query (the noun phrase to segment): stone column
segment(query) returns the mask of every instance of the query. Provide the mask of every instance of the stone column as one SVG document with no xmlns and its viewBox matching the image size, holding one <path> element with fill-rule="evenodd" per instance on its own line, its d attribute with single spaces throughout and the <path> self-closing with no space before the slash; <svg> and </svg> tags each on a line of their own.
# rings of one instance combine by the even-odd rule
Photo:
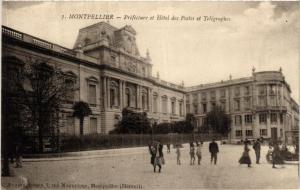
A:
<svg viewBox="0 0 300 190">
<path fill-rule="evenodd" d="M 123 89 L 123 81 L 119 80 L 119 106 L 122 111 L 123 105 L 123 100 L 122 95 L 123 97 L 123 91 L 122 93 Z"/>
<path fill-rule="evenodd" d="M 136 106 L 137 108 L 141 108 L 140 95 L 140 85 L 137 85 L 136 99 Z"/>
<path fill-rule="evenodd" d="M 122 92 L 123 93 L 122 97 L 123 101 L 122 100 L 123 103 L 122 108 L 126 107 L 127 102 L 126 101 L 126 85 L 125 81 L 122 82 L 123 86 L 122 84 L 123 89 Z"/>
<path fill-rule="evenodd" d="M 107 77 L 107 107 L 110 108 L 110 79 L 111 78 Z"/>
<path fill-rule="evenodd" d="M 148 111 L 151 112 L 152 112 L 152 89 L 148 88 Z"/>
<path fill-rule="evenodd" d="M 107 77 L 103 77 L 103 104 L 105 110 L 107 107 Z"/>
</svg>

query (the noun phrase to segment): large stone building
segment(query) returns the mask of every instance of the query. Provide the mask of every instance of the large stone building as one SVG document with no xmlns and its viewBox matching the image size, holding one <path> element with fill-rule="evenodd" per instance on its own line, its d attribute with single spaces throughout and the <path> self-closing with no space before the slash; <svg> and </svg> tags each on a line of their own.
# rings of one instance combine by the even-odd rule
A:
<svg viewBox="0 0 300 190">
<path fill-rule="evenodd" d="M 211 110 L 213 106 L 220 105 L 232 118 L 233 122 L 230 136 L 232 139 L 255 138 L 262 136 L 268 138 L 284 137 L 285 132 L 294 133 L 298 120 L 298 106 L 290 96 L 291 91 L 281 71 L 253 72 L 252 77 L 224 81 L 217 83 L 189 87 L 173 84 L 152 76 L 152 64 L 148 51 L 145 57 L 141 56 L 136 43 L 136 32 L 132 27 L 127 25 L 122 28 L 116 28 L 105 22 L 102 22 L 80 29 L 73 49 L 69 49 L 7 27 L 3 26 L 2 31 L 3 42 L 2 47 L 2 56 L 3 64 L 25 63 L 34 60 L 47 60 L 48 63 L 57 65 L 69 76 L 67 82 L 79 90 L 68 96 L 70 102 L 64 105 L 61 122 L 64 122 L 59 132 L 73 135 L 96 133 L 108 133 L 121 118 L 121 112 L 124 107 L 140 112 L 147 112 L 152 122 L 170 122 L 184 119 L 186 113 L 194 113 L 197 118 L 197 126 L 201 127 L 205 121 L 205 114 Z M 79 127 L 79 120 L 72 116 L 72 104 L 79 100 L 88 102 L 94 113 L 84 119 L 84 129 L 81 133 Z"/>
</svg>

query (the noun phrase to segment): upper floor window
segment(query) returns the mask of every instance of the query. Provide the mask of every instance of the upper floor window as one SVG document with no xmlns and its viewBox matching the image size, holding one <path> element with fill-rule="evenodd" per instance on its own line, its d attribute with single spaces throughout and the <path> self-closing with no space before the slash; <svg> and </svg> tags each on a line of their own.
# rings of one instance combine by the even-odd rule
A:
<svg viewBox="0 0 300 190">
<path fill-rule="evenodd" d="M 226 97 L 226 93 L 225 89 L 221 89 L 220 92 L 220 98 L 225 98 Z"/>
<path fill-rule="evenodd" d="M 276 87 L 275 89 L 276 85 L 270 85 L 270 95 L 275 95 L 276 93 Z"/>
<path fill-rule="evenodd" d="M 198 112 L 198 105 L 196 104 L 194 104 L 194 113 L 197 114 Z"/>
<path fill-rule="evenodd" d="M 66 91 L 67 89 L 66 96 L 66 100 L 70 102 L 74 102 L 74 97 L 75 97 L 74 93 L 75 87 L 75 79 L 70 78 L 66 78 L 68 79 L 65 79 Z"/>
<path fill-rule="evenodd" d="M 270 116 L 271 123 L 277 123 L 277 113 L 271 113 Z"/>
<path fill-rule="evenodd" d="M 202 104 L 202 108 L 203 110 L 202 109 L 203 113 L 206 113 L 207 111 L 207 104 L 205 103 Z"/>
<path fill-rule="evenodd" d="M 206 95 L 207 97 L 206 92 L 202 92 L 201 95 L 201 99 L 202 101 L 206 101 L 206 97 L 207 99 Z"/>
<path fill-rule="evenodd" d="M 88 101 L 91 106 L 96 106 L 96 85 L 94 84 L 89 84 L 88 87 Z"/>
<path fill-rule="evenodd" d="M 235 99 L 234 102 L 234 107 L 235 111 L 239 111 L 240 109 L 240 100 L 239 99 Z"/>
<path fill-rule="evenodd" d="M 259 95 L 265 95 L 266 93 L 266 86 L 264 85 L 260 85 L 258 89 L 259 89 Z"/>
<path fill-rule="evenodd" d="M 221 101 L 220 104 L 221 109 L 224 111 L 226 110 L 226 102 L 225 101 Z"/>
<path fill-rule="evenodd" d="M 214 91 L 210 91 L 210 97 L 213 101 L 216 97 L 216 92 Z"/>
<path fill-rule="evenodd" d="M 144 110 L 148 109 L 148 97 L 147 92 L 148 91 L 144 90 L 142 92 L 142 109 Z"/>
<path fill-rule="evenodd" d="M 266 96 L 260 96 L 259 99 L 259 105 L 262 106 L 266 106 L 267 105 L 267 101 Z"/>
<path fill-rule="evenodd" d="M 171 109 L 173 116 L 176 112 L 175 101 L 173 99 L 171 102 Z"/>
<path fill-rule="evenodd" d="M 241 115 L 236 115 L 235 118 L 235 125 L 241 125 L 242 122 Z"/>
<path fill-rule="evenodd" d="M 244 106 L 246 110 L 249 110 L 251 107 L 251 101 L 250 97 L 246 97 L 244 100 Z"/>
<path fill-rule="evenodd" d="M 162 111 L 165 115 L 167 112 L 167 98 L 168 97 L 164 96 L 162 98 Z"/>
<path fill-rule="evenodd" d="M 153 96 L 153 111 L 155 114 L 158 110 L 157 111 L 158 103 L 158 99 L 157 98 L 158 96 L 159 95 L 155 94 Z"/>
<path fill-rule="evenodd" d="M 259 123 L 266 123 L 267 121 L 267 114 L 266 113 L 262 113 L 260 114 L 259 115 Z"/>
<path fill-rule="evenodd" d="M 182 116 L 183 114 L 183 102 L 181 100 L 179 103 L 179 115 Z"/>
<path fill-rule="evenodd" d="M 252 115 L 248 114 L 250 115 L 246 115 L 244 116 L 245 118 L 245 124 L 251 124 L 252 122 Z"/>
<path fill-rule="evenodd" d="M 240 87 L 236 87 L 235 86 L 234 91 L 235 96 L 239 96 L 240 94 Z"/>
<path fill-rule="evenodd" d="M 245 95 L 250 95 L 250 86 L 245 86 Z"/>
</svg>

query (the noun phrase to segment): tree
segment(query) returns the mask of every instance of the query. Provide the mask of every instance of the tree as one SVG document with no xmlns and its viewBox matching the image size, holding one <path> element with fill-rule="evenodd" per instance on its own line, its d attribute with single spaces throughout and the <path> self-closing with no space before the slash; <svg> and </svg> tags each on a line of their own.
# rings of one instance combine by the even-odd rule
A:
<svg viewBox="0 0 300 190">
<path fill-rule="evenodd" d="M 221 107 L 219 106 L 215 106 L 207 115 L 207 124 L 204 126 L 206 131 L 213 130 L 213 132 L 220 133 L 224 135 L 227 135 L 230 131 L 231 120 L 229 115 L 225 113 Z"/>
<path fill-rule="evenodd" d="M 137 113 L 133 111 L 126 108 L 125 107 L 122 111 L 122 117 L 121 121 L 117 124 L 115 129 L 110 132 L 110 133 L 127 134 L 143 134 L 150 133 L 151 131 L 150 121 L 147 116 L 147 113 L 143 112 L 141 113 Z"/>
<path fill-rule="evenodd" d="M 10 82 L 6 79 L 3 91 L 6 91 L 2 97 L 9 102 L 9 106 L 4 105 L 5 109 L 3 115 L 7 121 L 5 125 L 9 125 L 13 120 L 9 117 L 7 115 L 11 110 L 15 112 L 14 116 L 16 121 L 19 122 L 18 126 L 22 126 L 24 130 L 25 128 L 31 132 L 34 136 L 37 132 L 38 140 L 38 148 L 39 152 L 43 152 L 44 137 L 47 135 L 51 142 L 55 142 L 58 137 L 59 129 L 58 123 L 60 110 L 65 100 L 66 95 L 69 91 L 73 91 L 75 89 L 70 89 L 65 82 L 66 75 L 58 68 L 48 63 L 51 60 L 41 60 L 30 58 L 26 63 L 22 62 L 16 58 L 6 58 L 4 62 L 6 77 Z M 10 97 L 10 93 L 15 95 Z M 9 110 L 7 106 L 11 107 Z M 16 76 L 16 70 L 18 74 Z"/>
<path fill-rule="evenodd" d="M 88 103 L 81 101 L 77 102 L 76 102 L 73 107 L 74 113 L 73 111 L 73 116 L 77 117 L 78 119 L 79 117 L 80 123 L 80 135 L 83 135 L 83 125 L 84 117 L 86 117 L 92 114 L 92 110 L 90 108 Z"/>
<path fill-rule="evenodd" d="M 195 120 L 196 120 L 194 115 L 189 113 L 186 115 L 185 126 L 183 131 L 186 133 L 189 133 L 194 131 L 195 125 Z"/>
</svg>

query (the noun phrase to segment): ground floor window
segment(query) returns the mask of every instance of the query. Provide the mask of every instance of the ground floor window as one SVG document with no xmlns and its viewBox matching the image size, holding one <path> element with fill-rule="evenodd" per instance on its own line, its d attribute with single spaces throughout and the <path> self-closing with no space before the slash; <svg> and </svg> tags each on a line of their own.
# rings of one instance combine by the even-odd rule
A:
<svg viewBox="0 0 300 190">
<path fill-rule="evenodd" d="M 97 118 L 90 118 L 90 133 L 97 133 Z"/>
<path fill-rule="evenodd" d="M 236 137 L 241 137 L 242 135 L 242 130 L 238 130 L 234 131 L 236 132 Z"/>
<path fill-rule="evenodd" d="M 253 131 L 251 130 L 246 130 L 246 136 L 253 136 Z"/>
<path fill-rule="evenodd" d="M 266 136 L 267 134 L 267 129 L 260 129 L 260 135 L 262 136 Z"/>
<path fill-rule="evenodd" d="M 245 124 L 247 125 L 248 123 L 248 125 L 252 123 L 252 115 L 247 115 L 243 116 L 245 117 Z"/>
</svg>

